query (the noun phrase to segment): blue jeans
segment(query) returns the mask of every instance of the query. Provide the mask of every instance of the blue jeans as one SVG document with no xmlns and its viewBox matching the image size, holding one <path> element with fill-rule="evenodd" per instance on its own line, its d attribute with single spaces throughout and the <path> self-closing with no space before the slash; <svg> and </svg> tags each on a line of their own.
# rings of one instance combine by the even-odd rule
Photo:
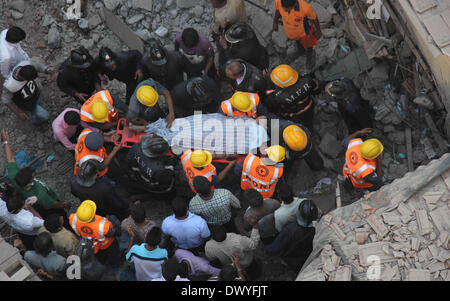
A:
<svg viewBox="0 0 450 301">
<path fill-rule="evenodd" d="M 49 120 L 50 116 L 50 115 L 41 105 L 40 107 L 41 99 L 40 97 L 33 111 L 30 112 L 30 119 L 33 124 L 39 124 Z"/>
</svg>

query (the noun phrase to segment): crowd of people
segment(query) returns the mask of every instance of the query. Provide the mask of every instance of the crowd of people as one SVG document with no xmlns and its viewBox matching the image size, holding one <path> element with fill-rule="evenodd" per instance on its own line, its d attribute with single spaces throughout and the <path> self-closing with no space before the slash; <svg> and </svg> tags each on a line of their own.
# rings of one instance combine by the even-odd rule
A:
<svg viewBox="0 0 450 301">
<path fill-rule="evenodd" d="M 297 273 L 311 252 L 315 232 L 313 222 L 319 220 L 322 213 L 313 200 L 295 197 L 285 178 L 303 158 L 312 170 L 324 170 L 324 163 L 313 142 L 315 95 L 322 93 L 338 104 L 339 111 L 351 134 L 342 144 L 347 151 L 343 173 L 345 177 L 344 187 L 349 190 L 375 190 L 383 185 L 379 158 L 384 146 L 376 139 L 361 140 L 372 132 L 372 111 L 351 81 L 345 78 L 327 82 L 316 79 L 313 74 L 300 74 L 286 63 L 270 69 L 270 57 L 246 19 L 244 0 L 211 0 L 216 18 L 211 37 L 204 36 L 192 28 L 186 28 L 175 36 L 174 51 L 169 51 L 158 39 L 146 43 L 144 54 L 134 50 L 115 52 L 103 46 L 95 58 L 84 46 L 73 50 L 57 71 L 35 62 L 19 45 L 26 39 L 26 32 L 17 26 L 2 30 L 0 38 L 0 66 L 3 79 L 2 100 L 21 120 L 41 124 L 49 121 L 37 72 L 49 73 L 61 91 L 72 97 L 76 106 L 64 109 L 52 122 L 54 138 L 75 156 L 74 176 L 70 184 L 71 192 L 81 202 L 74 213 L 69 214 L 70 203 L 62 200 L 53 189 L 36 178 L 33 167 L 18 167 L 8 132 L 5 128 L 0 133 L 8 164 L 7 175 L 0 184 L 0 215 L 20 236 L 13 244 L 22 251 L 26 261 L 45 279 L 67 279 L 68 257 L 75 254 L 81 258 L 81 280 L 185 281 L 190 280 L 259 280 L 264 266 L 255 253 L 261 246 L 267 254 L 280 257 L 292 271 Z M 188 149 L 178 156 L 172 153 L 169 143 L 158 135 L 144 135 L 130 148 L 125 148 L 115 129 L 120 118 L 125 118 L 128 128 L 143 131 L 147 125 L 163 118 L 169 128 L 175 119 L 193 115 L 194 111 L 222 114 L 231 118 L 249 118 L 262 125 L 277 118 L 280 129 L 267 131 L 277 143 L 220 162 L 214 153 L 201 149 Z M 308 69 L 314 66 L 314 48 L 321 36 L 320 23 L 311 5 L 303 0 L 275 0 L 273 30 L 278 31 L 280 18 L 288 38 L 297 42 L 300 55 L 306 54 Z M 159 223 L 150 219 L 147 203 L 156 199 L 167 201 L 174 212 Z M 126 84 L 125 100 L 102 87 L 114 79 Z"/>
</svg>

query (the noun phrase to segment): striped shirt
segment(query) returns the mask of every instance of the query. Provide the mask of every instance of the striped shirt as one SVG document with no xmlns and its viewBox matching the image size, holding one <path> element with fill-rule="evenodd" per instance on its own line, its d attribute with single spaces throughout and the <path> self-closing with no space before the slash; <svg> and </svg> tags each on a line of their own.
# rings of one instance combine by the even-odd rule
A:
<svg viewBox="0 0 450 301">
<path fill-rule="evenodd" d="M 158 247 L 150 252 L 145 246 L 145 242 L 140 245 L 134 245 L 126 255 L 126 259 L 130 262 L 134 262 L 136 273 L 136 277 L 137 281 L 150 281 L 156 278 L 162 277 L 162 270 L 161 266 L 164 261 L 168 259 L 168 255 L 167 250 Z"/>
</svg>

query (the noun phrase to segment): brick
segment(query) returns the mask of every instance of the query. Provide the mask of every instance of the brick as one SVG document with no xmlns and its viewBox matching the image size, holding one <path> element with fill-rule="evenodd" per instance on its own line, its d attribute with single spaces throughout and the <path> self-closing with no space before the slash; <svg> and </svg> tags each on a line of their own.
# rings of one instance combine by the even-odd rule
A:
<svg viewBox="0 0 450 301">
<path fill-rule="evenodd" d="M 429 281 L 431 280 L 431 276 L 430 271 L 426 270 L 413 269 L 409 269 L 408 272 L 407 280 L 410 281 Z"/>
<path fill-rule="evenodd" d="M 433 273 L 437 271 L 445 270 L 446 268 L 446 267 L 445 263 L 441 262 L 437 262 L 435 263 L 434 263 L 428 266 L 427 269 L 431 272 L 429 273 Z"/>
<path fill-rule="evenodd" d="M 422 196 L 424 200 L 425 200 L 427 204 L 436 204 L 441 198 L 443 194 L 443 192 L 428 192 L 422 195 Z"/>
<path fill-rule="evenodd" d="M 392 254 L 387 254 L 383 251 L 383 247 L 387 246 L 388 248 L 389 244 L 388 242 L 377 242 L 373 243 L 370 243 L 358 246 L 359 259 L 362 266 L 368 266 L 372 264 L 373 263 L 368 262 L 368 260 L 369 256 L 374 255 L 379 257 L 380 259 L 380 263 L 384 263 L 394 261 L 396 260 Z"/>
<path fill-rule="evenodd" d="M 404 204 L 405 203 L 400 203 L 398 207 L 397 208 L 397 209 L 403 217 L 404 216 L 408 216 L 412 215 L 412 212 L 408 205 Z"/>
<path fill-rule="evenodd" d="M 439 250 L 438 256 L 437 254 L 436 258 L 437 260 L 442 262 L 446 262 L 449 258 L 450 260 L 450 251 L 442 249 L 441 247 Z"/>
<path fill-rule="evenodd" d="M 369 233 L 364 229 L 361 229 L 364 231 L 356 231 L 355 234 L 355 239 L 358 244 L 363 244 L 368 238 Z M 356 230 L 358 230 L 357 228 Z"/>
<path fill-rule="evenodd" d="M 402 217 L 394 212 L 385 212 L 387 213 L 383 213 L 382 215 L 384 222 L 390 225 L 398 225 L 402 224 L 401 218 Z"/>
<path fill-rule="evenodd" d="M 345 240 L 346 235 L 344 233 L 339 227 L 337 224 L 333 223 L 329 225 L 333 230 L 337 237 L 341 239 L 341 240 Z"/>
<path fill-rule="evenodd" d="M 412 237 L 411 240 L 411 249 L 417 251 L 418 251 L 420 246 L 420 242 L 418 238 L 414 237 Z"/>
<path fill-rule="evenodd" d="M 424 209 L 417 209 L 419 210 L 415 210 L 416 217 L 419 229 L 421 235 L 425 235 L 430 233 L 433 231 L 433 227 L 429 220 L 427 215 L 427 211 Z"/>
<path fill-rule="evenodd" d="M 447 231 L 443 231 L 442 233 L 441 231 L 439 238 L 438 243 L 445 248 L 447 248 L 450 236 L 450 235 Z"/>
<path fill-rule="evenodd" d="M 389 264 L 387 264 L 380 277 L 382 281 L 390 281 L 393 279 L 397 272 L 396 269 L 392 268 Z M 397 269 L 398 271 L 398 268 Z"/>
<path fill-rule="evenodd" d="M 373 229 L 377 234 L 379 238 L 383 238 L 389 231 L 389 230 L 384 224 L 379 216 L 371 215 L 366 219 L 366 220 Z"/>
<path fill-rule="evenodd" d="M 428 249 L 433 257 L 434 258 L 438 256 L 438 252 L 439 252 L 437 247 L 436 246 L 432 244 L 433 245 L 430 245 L 429 244 Z"/>
<path fill-rule="evenodd" d="M 429 213 L 431 217 L 433 222 L 437 228 L 440 232 L 446 231 L 450 231 L 450 209 L 446 206 L 442 206 L 437 209 L 436 209 Z"/>
<path fill-rule="evenodd" d="M 323 216 L 322 219 L 323 222 L 329 225 L 330 224 L 332 219 L 333 219 L 333 216 L 331 214 L 327 214 Z"/>
<path fill-rule="evenodd" d="M 351 275 L 352 269 L 350 265 L 343 265 L 345 266 L 340 266 L 335 272 L 330 280 L 333 281 L 351 281 Z"/>
</svg>

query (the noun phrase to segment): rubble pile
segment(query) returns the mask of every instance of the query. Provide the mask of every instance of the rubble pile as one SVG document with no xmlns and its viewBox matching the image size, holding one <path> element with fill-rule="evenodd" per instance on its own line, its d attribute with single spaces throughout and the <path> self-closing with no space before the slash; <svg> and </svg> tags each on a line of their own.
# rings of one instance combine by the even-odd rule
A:
<svg viewBox="0 0 450 301">
<path fill-rule="evenodd" d="M 401 280 L 450 280 L 450 223 L 448 218 L 450 214 L 450 155 L 446 154 L 441 159 L 432 161 L 428 166 L 422 167 L 376 192 L 371 193 L 351 205 L 340 208 L 322 217 L 317 227 L 317 231 L 314 241 L 314 249 L 296 280 L 338 281 L 361 280 L 380 280 L 384 281 Z"/>
</svg>

